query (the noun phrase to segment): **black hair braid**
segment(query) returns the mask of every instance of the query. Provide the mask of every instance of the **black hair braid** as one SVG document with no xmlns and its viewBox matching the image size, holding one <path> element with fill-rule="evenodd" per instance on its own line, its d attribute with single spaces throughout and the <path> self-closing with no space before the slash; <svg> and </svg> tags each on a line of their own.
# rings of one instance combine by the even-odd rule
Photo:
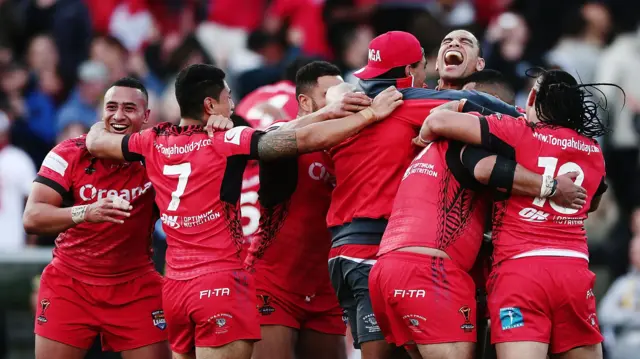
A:
<svg viewBox="0 0 640 359">
<path fill-rule="evenodd" d="M 583 84 L 579 83 L 567 72 L 558 70 L 546 71 L 539 68 L 537 74 L 533 76 L 527 73 L 530 77 L 537 77 L 542 76 L 537 93 L 535 104 L 535 109 L 541 125 L 569 128 L 586 137 L 593 138 L 607 134 L 609 130 L 599 115 L 600 110 L 607 111 L 607 98 L 597 86 L 612 86 L 622 91 L 624 98 L 625 92 L 620 86 L 608 83 L 601 83 Z M 593 100 L 595 96 L 593 91 L 598 92 L 599 102 Z"/>
</svg>

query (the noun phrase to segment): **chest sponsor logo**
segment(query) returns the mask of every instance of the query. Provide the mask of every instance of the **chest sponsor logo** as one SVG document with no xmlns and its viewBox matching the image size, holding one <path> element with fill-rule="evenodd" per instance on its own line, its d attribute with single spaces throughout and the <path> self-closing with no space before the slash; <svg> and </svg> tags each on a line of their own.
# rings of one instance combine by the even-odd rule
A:
<svg viewBox="0 0 640 359">
<path fill-rule="evenodd" d="M 86 184 L 80 187 L 78 194 L 83 201 L 95 201 L 113 196 L 120 197 L 128 201 L 130 201 L 144 194 L 152 186 L 151 182 L 148 182 L 143 185 L 128 189 L 128 188 L 118 190 L 114 189 L 102 189 L 98 188 L 92 184 Z"/>
<path fill-rule="evenodd" d="M 309 166 L 308 170 L 308 174 L 311 179 L 318 181 L 322 181 L 326 183 L 332 183 L 332 177 L 328 171 L 325 165 L 319 162 L 314 162 Z"/>
<path fill-rule="evenodd" d="M 521 220 L 529 222 L 537 222 L 535 223 L 545 222 L 548 218 L 550 213 L 546 213 L 540 210 L 539 210 L 532 208 L 524 208 L 519 212 L 520 218 Z"/>
</svg>

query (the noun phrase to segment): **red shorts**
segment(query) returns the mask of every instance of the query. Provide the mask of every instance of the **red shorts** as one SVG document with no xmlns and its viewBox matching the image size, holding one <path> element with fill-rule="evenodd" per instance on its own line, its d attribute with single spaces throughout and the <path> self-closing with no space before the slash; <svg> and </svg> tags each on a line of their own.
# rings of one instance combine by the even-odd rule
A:
<svg viewBox="0 0 640 359">
<path fill-rule="evenodd" d="M 35 334 L 45 338 L 83 349 L 89 349 L 93 344 L 97 335 L 101 336 L 103 350 L 118 352 L 142 347 L 167 340 L 166 324 L 162 308 L 162 277 L 155 271 L 121 284 L 102 286 L 85 284 L 62 272 L 50 264 L 42 274 L 38 299 L 40 307 L 36 314 L 35 327 Z"/>
<path fill-rule="evenodd" d="M 206 274 L 189 280 L 177 280 L 165 279 L 163 290 L 163 300 L 168 326 L 169 341 L 174 352 L 184 354 L 192 352 L 195 347 L 219 347 L 238 340 L 260 340 L 260 329 L 257 314 L 255 310 L 255 288 L 252 276 L 242 270 L 227 271 Z"/>
<path fill-rule="evenodd" d="M 476 342 L 476 310 L 475 285 L 470 275 L 455 265 L 451 260 L 413 253 L 396 251 L 381 256 L 371 270 L 369 281 L 371 301 L 376 319 L 387 341 L 398 346 L 409 344 L 430 344 L 456 342 Z"/>
<path fill-rule="evenodd" d="M 343 312 L 338 303 L 336 294 L 328 279 L 328 274 L 325 288 L 317 293 L 308 296 L 287 291 L 257 274 L 256 279 L 256 303 L 261 325 L 279 325 L 297 329 L 306 329 L 333 335 L 346 335 L 346 325 L 342 318 Z"/>
<path fill-rule="evenodd" d="M 596 276 L 588 269 L 588 264 L 584 259 L 560 257 L 528 257 L 501 262 L 492 273 L 489 282 L 489 308 L 491 320 L 491 331 L 492 343 L 531 341 L 549 343 L 551 354 L 562 353 L 579 346 L 594 345 L 602 342 L 603 338 L 600 332 L 596 315 L 596 303 L 593 291 Z"/>
</svg>

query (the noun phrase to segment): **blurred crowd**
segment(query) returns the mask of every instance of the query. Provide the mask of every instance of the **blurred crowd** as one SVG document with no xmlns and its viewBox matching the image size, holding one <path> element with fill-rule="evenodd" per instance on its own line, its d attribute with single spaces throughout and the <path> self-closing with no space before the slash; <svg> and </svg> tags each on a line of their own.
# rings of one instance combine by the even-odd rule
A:
<svg viewBox="0 0 640 359">
<path fill-rule="evenodd" d="M 124 76 L 132 76 L 141 80 L 150 91 L 151 125 L 164 121 L 179 121 L 179 111 L 173 93 L 174 76 L 182 67 L 195 63 L 213 63 L 226 71 L 236 103 L 255 88 L 280 81 L 288 64 L 301 55 L 328 60 L 339 66 L 346 80 L 357 83 L 351 73 L 367 63 L 367 44 L 375 35 L 391 30 L 403 30 L 413 33 L 421 42 L 428 57 L 429 87 L 436 85 L 435 57 L 442 38 L 453 28 L 469 29 L 480 39 L 487 68 L 500 71 L 509 81 L 517 94 L 515 103 L 522 106 L 531 83 L 525 71 L 532 66 L 558 67 L 570 72 L 586 83 L 611 82 L 620 85 L 627 95 L 614 91 L 606 93 L 612 134 L 603 139 L 610 190 L 602 208 L 588 223 L 590 236 L 605 238 L 592 245 L 592 264 L 606 265 L 612 278 L 618 278 L 628 284 L 616 287 L 637 317 L 637 321 L 623 320 L 609 326 L 612 338 L 631 327 L 640 349 L 640 275 L 640 252 L 636 247 L 635 271 L 629 272 L 629 244 L 635 232 L 640 236 L 640 160 L 640 26 L 640 2 L 624 0 L 289 0 L 0 0 L 0 224 L 3 230 L 0 252 L 18 251 L 30 245 L 52 246 L 53 238 L 27 237 L 22 230 L 21 219 L 24 201 L 36 172 L 45 155 L 59 141 L 82 134 L 100 117 L 102 95 L 110 83 Z"/>
</svg>

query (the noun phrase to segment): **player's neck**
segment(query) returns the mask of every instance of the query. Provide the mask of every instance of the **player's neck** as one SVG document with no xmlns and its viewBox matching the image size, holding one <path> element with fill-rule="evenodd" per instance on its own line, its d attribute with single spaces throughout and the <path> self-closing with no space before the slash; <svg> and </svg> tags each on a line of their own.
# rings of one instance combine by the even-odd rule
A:
<svg viewBox="0 0 640 359">
<path fill-rule="evenodd" d="M 202 126 L 203 124 L 202 122 L 194 119 L 188 118 L 181 118 L 179 125 L 180 126 Z"/>
</svg>

